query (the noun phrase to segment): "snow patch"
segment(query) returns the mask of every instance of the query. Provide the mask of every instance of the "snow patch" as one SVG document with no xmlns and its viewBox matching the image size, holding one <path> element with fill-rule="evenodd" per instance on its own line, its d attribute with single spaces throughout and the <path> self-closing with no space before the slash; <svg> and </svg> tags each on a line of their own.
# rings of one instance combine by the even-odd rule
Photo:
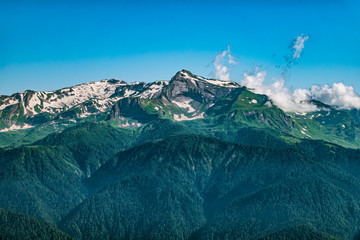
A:
<svg viewBox="0 0 360 240">
<path fill-rule="evenodd" d="M 155 94 L 160 93 L 162 91 L 163 87 L 168 85 L 169 83 L 166 81 L 158 81 L 156 82 L 147 84 L 144 88 L 147 89 L 139 94 L 135 95 L 138 96 L 141 98 L 153 98 Z"/>
<path fill-rule="evenodd" d="M 0 111 L 4 109 L 9 106 L 19 103 L 19 102 L 18 100 L 11 97 L 8 97 L 8 99 L 6 99 L 5 103 L 1 105 L 0 106 Z"/>
<path fill-rule="evenodd" d="M 222 80 L 205 79 L 203 79 L 207 82 L 213 85 L 224 87 L 233 88 L 237 88 L 239 87 L 235 82 Z"/>
<path fill-rule="evenodd" d="M 16 125 L 12 125 L 11 127 L 0 130 L 0 132 L 7 132 L 9 131 L 20 130 L 24 129 L 33 128 L 34 126 L 28 124 L 24 124 L 23 126 Z"/>
<path fill-rule="evenodd" d="M 305 133 L 302 129 L 301 132 L 301 133 L 307 136 L 308 137 L 312 138 L 309 134 Z"/>
<path fill-rule="evenodd" d="M 193 100 L 189 98 L 188 99 L 181 101 L 183 102 L 178 102 L 174 100 L 172 100 L 172 104 L 173 103 L 178 106 L 178 107 L 183 109 L 187 109 L 188 114 L 189 113 L 191 113 L 195 112 L 195 110 L 190 104 Z"/>
<path fill-rule="evenodd" d="M 204 113 L 201 113 L 200 115 L 190 118 L 189 118 L 183 114 L 174 114 L 174 120 L 177 121 L 188 121 L 197 119 L 201 119 L 204 118 Z"/>
<path fill-rule="evenodd" d="M 124 97 L 128 97 L 135 93 L 135 91 L 127 89 L 125 91 Z"/>
</svg>

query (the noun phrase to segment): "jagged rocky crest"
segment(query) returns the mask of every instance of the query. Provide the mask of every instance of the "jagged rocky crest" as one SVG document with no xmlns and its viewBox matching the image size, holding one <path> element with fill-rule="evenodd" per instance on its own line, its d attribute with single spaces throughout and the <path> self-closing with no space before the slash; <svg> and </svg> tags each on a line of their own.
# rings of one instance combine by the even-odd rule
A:
<svg viewBox="0 0 360 240">
<path fill-rule="evenodd" d="M 223 123 L 274 129 L 297 137 L 321 139 L 349 147 L 357 147 L 360 142 L 360 137 L 358 133 L 360 118 L 357 110 L 339 110 L 318 101 L 312 101 L 320 110 L 316 112 L 302 113 L 286 113 L 274 105 L 267 96 L 256 94 L 234 82 L 210 79 L 195 75 L 186 70 L 181 70 L 174 75 L 170 81 L 157 81 L 149 83 L 140 82 L 128 83 L 116 79 L 104 80 L 97 82 L 91 82 L 61 89 L 56 91 L 43 92 L 27 91 L 9 96 L 0 96 L 0 132 L 4 132 L 21 129 L 42 128 L 60 130 L 84 121 L 116 121 L 119 127 L 138 127 L 157 119 L 168 119 L 172 121 L 209 121 L 215 124 Z"/>
<path fill-rule="evenodd" d="M 75 120 L 108 112 L 119 102 L 117 105 L 127 102 L 134 102 L 134 100 L 120 100 L 125 99 L 160 99 L 164 101 L 177 103 L 178 107 L 183 108 L 189 108 L 193 109 L 189 102 L 193 100 L 203 103 L 209 103 L 214 102 L 214 100 L 227 94 L 230 90 L 224 91 L 221 86 L 226 86 L 230 89 L 239 87 L 235 82 L 210 80 L 194 75 L 188 71 L 182 70 L 177 73 L 170 81 L 158 81 L 151 83 L 128 83 L 115 79 L 105 80 L 87 83 L 54 91 L 44 92 L 37 92 L 29 90 L 22 93 L 17 93 L 10 96 L 0 96 L 0 130 L 4 131 L 28 128 L 33 127 L 48 121 L 67 118 Z M 126 116 L 131 113 L 125 113 Z"/>
</svg>

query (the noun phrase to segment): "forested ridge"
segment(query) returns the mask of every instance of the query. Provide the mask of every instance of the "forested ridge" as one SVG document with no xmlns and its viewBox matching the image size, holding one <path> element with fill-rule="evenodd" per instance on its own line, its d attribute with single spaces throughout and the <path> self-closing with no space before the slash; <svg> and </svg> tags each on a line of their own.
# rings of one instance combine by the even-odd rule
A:
<svg viewBox="0 0 360 240">
<path fill-rule="evenodd" d="M 353 239 L 359 231 L 360 215 L 360 192 L 359 185 L 360 151 L 321 141 L 294 138 L 261 128 L 223 129 L 210 131 L 206 128 L 198 128 L 194 131 L 194 126 L 165 120 L 156 120 L 138 130 L 117 128 L 106 122 L 87 122 L 50 135 L 31 145 L 0 150 L 1 167 L 0 172 L 0 207 L 11 210 L 12 218 L 4 217 L 0 234 L 2 238 L 28 235 L 40 231 L 46 236 L 71 237 L 77 239 Z M 12 229 L 14 220 L 21 222 Z M 3 209 L 1 216 L 10 214 Z M 25 217 L 32 220 L 24 222 Z"/>
</svg>

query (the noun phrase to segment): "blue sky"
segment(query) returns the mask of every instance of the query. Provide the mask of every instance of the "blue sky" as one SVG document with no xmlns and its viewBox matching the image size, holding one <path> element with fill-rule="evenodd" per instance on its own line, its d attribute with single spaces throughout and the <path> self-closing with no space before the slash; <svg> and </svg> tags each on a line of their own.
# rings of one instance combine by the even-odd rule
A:
<svg viewBox="0 0 360 240">
<path fill-rule="evenodd" d="M 275 65 L 284 63 L 283 56 L 288 55 L 290 42 L 296 37 L 304 33 L 309 36 L 297 65 L 290 69 L 287 85 L 291 88 L 307 88 L 314 84 L 330 84 L 334 82 L 343 82 L 347 85 L 352 85 L 360 92 L 360 26 L 359 4 L 352 0 L 344 1 L 307 0 L 299 1 L 272 0 L 238 1 L 188 1 L 134 1 L 130 3 L 113 1 L 50 1 L 11 1 L 1 0 L 0 5 L 0 94 L 9 94 L 27 89 L 38 90 L 52 90 L 89 81 L 95 81 L 107 78 L 118 78 L 129 82 L 136 81 L 149 81 L 169 79 L 179 70 L 184 68 L 208 78 L 213 70 L 212 61 L 219 52 L 231 45 L 232 54 L 240 61 L 231 71 L 231 79 L 240 82 L 245 71 L 252 71 L 258 66 L 268 72 L 267 82 L 280 77 Z"/>
</svg>

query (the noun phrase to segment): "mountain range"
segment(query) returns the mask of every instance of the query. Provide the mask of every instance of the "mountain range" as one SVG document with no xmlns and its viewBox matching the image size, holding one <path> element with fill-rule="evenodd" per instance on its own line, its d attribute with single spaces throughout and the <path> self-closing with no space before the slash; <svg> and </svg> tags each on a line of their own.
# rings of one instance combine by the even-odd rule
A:
<svg viewBox="0 0 360 240">
<path fill-rule="evenodd" d="M 311 104 L 317 105 L 317 112 L 285 112 L 274 104 L 268 96 L 259 94 L 235 82 L 209 79 L 181 70 L 168 81 L 128 83 L 115 79 L 87 83 L 55 91 L 39 92 L 29 90 L 9 96 L 0 96 L 0 218 L 0 238 L 17 239 L 235 239 L 360 239 L 360 134 L 360 113 L 358 109 L 339 109 L 312 99 Z"/>
</svg>

